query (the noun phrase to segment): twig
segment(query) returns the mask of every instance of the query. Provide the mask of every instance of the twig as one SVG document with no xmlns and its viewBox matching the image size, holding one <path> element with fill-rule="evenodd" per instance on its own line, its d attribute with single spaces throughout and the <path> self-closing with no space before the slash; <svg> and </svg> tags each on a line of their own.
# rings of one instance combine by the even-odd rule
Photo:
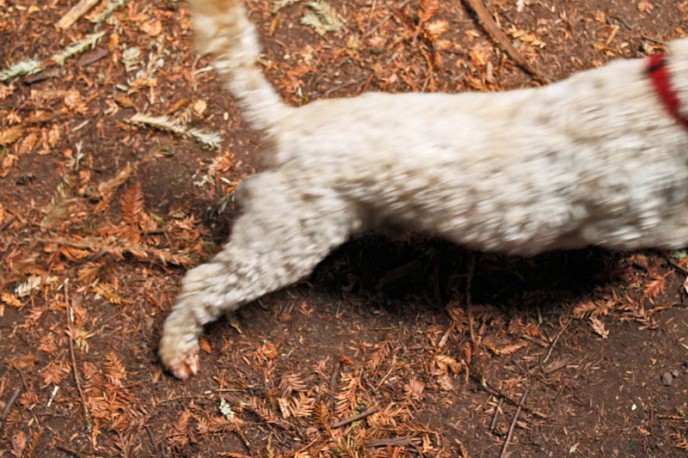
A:
<svg viewBox="0 0 688 458">
<path fill-rule="evenodd" d="M 239 438 L 243 445 L 250 454 L 252 450 L 251 445 L 248 439 L 242 430 L 237 426 L 237 427 L 234 432 Z"/>
<path fill-rule="evenodd" d="M 159 447 L 157 442 L 156 441 L 152 432 L 148 426 L 144 426 L 150 441 L 155 451 L 159 453 L 164 457 L 168 457 L 167 456 L 166 452 L 162 446 Z"/>
<path fill-rule="evenodd" d="M 497 420 L 505 399 L 500 397 L 497 405 L 494 412 L 490 427 L 490 432 L 493 432 L 496 426 Z"/>
<path fill-rule="evenodd" d="M 390 19 L 395 14 L 391 13 L 383 18 L 371 28 L 363 34 L 362 38 L 366 38 L 373 34 L 376 30 Z M 403 0 L 396 8 L 399 10 L 403 9 L 411 0 Z"/>
<path fill-rule="evenodd" d="M 670 265 L 684 274 L 688 274 L 688 269 L 680 265 L 672 260 L 669 256 L 665 255 L 664 255 L 666 262 Z"/>
<path fill-rule="evenodd" d="M 473 280 L 475 271 L 476 263 L 475 255 L 472 254 L 470 258 L 467 272 L 466 285 L 466 308 L 468 312 L 468 319 L 470 340 L 472 344 L 476 344 L 476 337 L 474 327 L 474 317 L 472 309 L 472 296 L 471 298 L 472 284 Z"/>
<path fill-rule="evenodd" d="M 512 437 L 518 418 L 522 408 L 522 406 L 526 399 L 528 392 L 527 387 L 523 394 L 517 407 L 517 409 L 509 429 L 506 439 L 504 443 L 501 451 L 500 458 L 504 458 L 507 456 L 507 452 L 508 446 Z"/>
<path fill-rule="evenodd" d="M 419 438 L 411 436 L 408 437 L 384 438 L 370 440 L 370 441 L 366 443 L 366 447 L 371 448 L 377 447 L 394 446 L 405 446 L 412 445 L 421 441 Z"/>
<path fill-rule="evenodd" d="M 59 450 L 71 456 L 73 456 L 77 458 L 85 458 L 90 455 L 88 455 L 82 454 L 82 453 L 64 446 L 60 445 L 56 445 L 55 447 Z"/>
<path fill-rule="evenodd" d="M 332 427 L 334 428 L 338 428 L 360 420 L 380 411 L 382 409 L 378 406 L 370 408 L 359 414 L 344 420 L 339 421 L 334 423 Z"/>
<path fill-rule="evenodd" d="M 16 216 L 12 215 L 11 214 L 10 218 L 6 221 L 0 226 L 0 233 L 4 232 L 13 222 L 17 220 Z"/>
<path fill-rule="evenodd" d="M 543 83 L 550 83 L 553 79 L 547 75 L 530 63 L 515 49 L 506 35 L 497 24 L 481 0 L 465 0 L 469 7 L 474 11 L 483 27 L 492 40 L 496 42 L 509 57 L 515 61 L 518 65 L 537 80 Z"/>
<path fill-rule="evenodd" d="M 64 30 L 70 27 L 99 2 L 101 0 L 82 0 L 75 5 L 61 18 L 57 24 L 58 27 Z"/>
<path fill-rule="evenodd" d="M 92 432 L 91 416 L 87 408 L 85 396 L 80 383 L 74 348 L 73 338 L 70 332 L 69 333 L 69 346 L 72 365 L 73 375 L 77 389 L 79 393 L 88 433 Z M 69 331 L 71 331 L 73 320 L 72 318 L 73 312 L 69 295 L 69 281 L 65 280 L 64 285 L 65 297 L 65 301 L 67 305 L 67 326 Z"/>
<path fill-rule="evenodd" d="M 0 429 L 1 431 L 4 424 L 4 421 L 8 415 L 12 407 L 19 395 L 22 389 L 18 388 L 16 388 L 12 396 L 0 416 Z"/>
<path fill-rule="evenodd" d="M 350 81 L 331 87 L 324 91 L 319 92 L 312 95 L 311 100 L 315 100 L 324 97 L 328 96 L 334 92 L 343 89 L 360 84 L 361 83 L 369 81 L 371 77 L 363 77 Z"/>
<path fill-rule="evenodd" d="M 336 361 L 334 365 L 333 371 L 329 382 L 330 402 L 333 403 L 335 399 L 337 381 L 337 377 L 339 373 L 339 370 L 341 366 L 341 361 Z"/>
<path fill-rule="evenodd" d="M 641 38 L 646 40 L 651 41 L 655 43 L 660 45 L 665 46 L 669 43 L 668 42 L 663 40 L 651 37 L 647 35 L 641 35 Z"/>
<path fill-rule="evenodd" d="M 552 342 L 546 355 L 542 362 L 543 365 L 547 362 L 551 355 L 555 346 L 557 343 L 560 337 L 564 331 L 568 326 L 571 320 L 569 318 L 564 324 L 559 331 Z"/>
<path fill-rule="evenodd" d="M 514 400 L 496 388 L 491 385 L 484 377 L 479 376 L 472 373 L 471 378 L 478 381 L 480 388 L 487 392 L 489 394 L 498 398 L 503 398 L 505 402 L 513 406 L 519 407 L 530 414 L 541 419 L 546 419 L 549 417 L 547 415 L 524 405 Z"/>
<path fill-rule="evenodd" d="M 621 24 L 628 30 L 633 30 L 633 26 L 629 25 L 622 17 L 615 15 L 611 15 L 613 16 L 609 16 L 609 18 L 617 21 Z"/>
</svg>

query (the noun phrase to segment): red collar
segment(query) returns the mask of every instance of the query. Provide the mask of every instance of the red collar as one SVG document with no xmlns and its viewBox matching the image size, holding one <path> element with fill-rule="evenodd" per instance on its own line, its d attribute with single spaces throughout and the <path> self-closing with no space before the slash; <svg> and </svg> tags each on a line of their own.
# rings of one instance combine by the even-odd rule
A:
<svg viewBox="0 0 688 458">
<path fill-rule="evenodd" d="M 655 54 L 650 57 L 646 68 L 646 72 L 651 81 L 658 96 L 669 113 L 682 125 L 688 129 L 688 117 L 684 116 L 680 111 L 680 101 L 677 94 L 672 86 L 669 72 L 666 63 L 666 58 L 664 54 Z"/>
</svg>

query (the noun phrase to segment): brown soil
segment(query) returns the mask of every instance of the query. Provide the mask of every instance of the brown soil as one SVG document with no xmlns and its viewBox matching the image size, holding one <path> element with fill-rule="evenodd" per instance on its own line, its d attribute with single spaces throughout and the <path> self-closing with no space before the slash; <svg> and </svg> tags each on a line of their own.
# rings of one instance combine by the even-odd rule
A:
<svg viewBox="0 0 688 458">
<path fill-rule="evenodd" d="M 97 45 L 57 65 L 50 62 L 42 73 L 0 83 L 0 373 L 0 453 L 4 456 L 352 456 L 674 457 L 688 454 L 688 311 L 684 289 L 686 253 L 651 252 L 620 254 L 593 249 L 522 259 L 470 252 L 445 242 L 418 238 L 400 242 L 373 235 L 354 240 L 330 256 L 308 280 L 243 308 L 234 319 L 211 325 L 202 340 L 202 373 L 183 384 L 163 372 L 155 353 L 161 326 L 186 268 L 210 256 L 227 236 L 236 213 L 230 196 L 237 182 L 257 166 L 258 139 L 243 122 L 232 99 L 220 89 L 208 61 L 193 54 L 187 5 L 173 0 L 131 0 L 100 27 L 89 21 L 107 0 L 65 30 L 54 26 L 76 1 L 0 0 L 0 69 L 29 58 L 46 59 L 96 30 L 106 32 Z M 366 91 L 490 91 L 538 84 L 493 43 L 461 1 L 380 0 L 331 3 L 346 21 L 345 29 L 321 36 L 300 22 L 308 2 L 298 2 L 275 12 L 272 1 L 251 1 L 251 16 L 264 33 L 266 73 L 290 104 L 302 104 L 321 97 L 350 96 Z M 492 1 L 486 5 L 521 55 L 556 80 L 616 57 L 638 57 L 661 49 L 664 41 L 688 34 L 688 2 L 661 0 Z M 219 149 L 206 148 L 190 139 L 128 122 L 135 113 L 165 115 L 223 136 Z M 123 62 L 136 46 L 141 53 L 128 70 Z M 219 213 L 222 197 L 230 210 Z"/>
</svg>

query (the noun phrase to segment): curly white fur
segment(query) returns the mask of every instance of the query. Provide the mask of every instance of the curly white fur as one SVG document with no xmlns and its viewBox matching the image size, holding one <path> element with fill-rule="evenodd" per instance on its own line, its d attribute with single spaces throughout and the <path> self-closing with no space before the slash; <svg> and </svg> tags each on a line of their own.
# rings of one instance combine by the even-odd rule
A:
<svg viewBox="0 0 688 458">
<path fill-rule="evenodd" d="M 353 234 L 387 221 L 438 235 L 474 249 L 531 255 L 547 250 L 595 245 L 624 250 L 646 247 L 675 248 L 688 245 L 688 133 L 665 111 L 645 73 L 646 59 L 616 61 L 545 87 L 499 93 L 435 94 L 366 94 L 355 98 L 324 100 L 296 109 L 283 103 L 256 63 L 260 50 L 256 32 L 248 19 L 241 0 L 192 0 L 199 48 L 214 55 L 217 70 L 255 127 L 263 131 L 271 148 L 269 169 L 246 180 L 240 191 L 245 210 L 235 225 L 229 242 L 212 260 L 188 272 L 181 292 L 165 324 L 160 349 L 161 362 L 182 380 L 198 371 L 198 337 L 204 325 L 226 312 L 308 275 L 317 263 Z M 668 64 L 672 82 L 684 107 L 688 107 L 688 39 L 671 42 Z"/>
</svg>

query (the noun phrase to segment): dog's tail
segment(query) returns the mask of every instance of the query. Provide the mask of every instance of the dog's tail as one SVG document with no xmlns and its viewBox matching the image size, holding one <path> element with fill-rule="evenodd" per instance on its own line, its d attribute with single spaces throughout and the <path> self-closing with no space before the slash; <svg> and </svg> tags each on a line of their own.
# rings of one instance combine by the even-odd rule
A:
<svg viewBox="0 0 688 458">
<path fill-rule="evenodd" d="M 260 54 L 260 46 L 256 29 L 249 20 L 242 0 L 190 0 L 196 36 L 196 45 L 199 50 L 214 56 L 214 65 L 225 85 L 239 101 L 248 120 L 258 129 L 267 129 L 279 119 L 287 115 L 289 109 L 266 78 L 257 62 Z"/>
</svg>

